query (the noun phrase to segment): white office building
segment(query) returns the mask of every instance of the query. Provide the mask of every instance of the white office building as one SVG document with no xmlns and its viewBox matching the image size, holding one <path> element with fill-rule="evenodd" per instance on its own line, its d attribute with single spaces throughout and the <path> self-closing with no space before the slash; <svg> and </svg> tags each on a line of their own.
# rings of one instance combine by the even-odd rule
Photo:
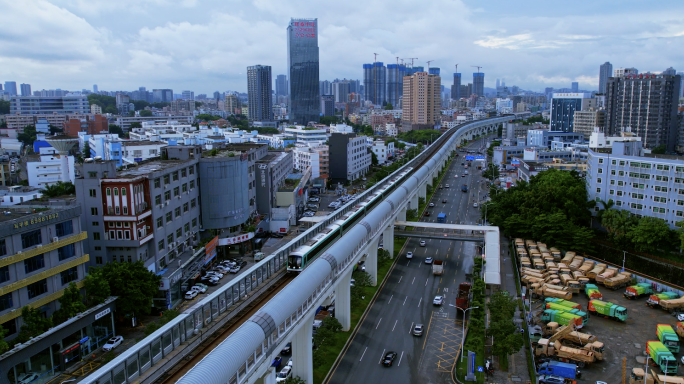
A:
<svg viewBox="0 0 684 384">
<path fill-rule="evenodd" d="M 68 156 L 68 169 L 69 180 L 62 180 L 62 162 L 54 147 L 40 147 L 40 161 L 26 163 L 29 185 L 33 187 L 42 188 L 55 184 L 60 181 L 65 182 L 70 182 L 74 183 L 75 172 L 74 167 L 74 156 Z"/>
<path fill-rule="evenodd" d="M 382 140 L 375 140 L 371 147 L 372 152 L 376 155 L 379 164 L 385 164 L 389 158 L 393 158 L 395 149 L 394 145 L 394 141 L 387 144 Z"/>
<path fill-rule="evenodd" d="M 294 127 L 288 127 L 284 129 L 285 134 L 290 136 L 295 137 L 297 143 L 302 144 L 320 144 L 325 143 L 328 139 L 325 129 L 318 129 L 308 128 L 301 126 L 296 126 Z"/>
</svg>

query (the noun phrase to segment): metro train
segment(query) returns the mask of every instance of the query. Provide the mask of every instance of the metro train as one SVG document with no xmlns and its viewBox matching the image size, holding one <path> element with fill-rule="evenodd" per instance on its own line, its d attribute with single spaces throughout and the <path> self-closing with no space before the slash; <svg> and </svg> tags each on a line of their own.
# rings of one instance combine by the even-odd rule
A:
<svg viewBox="0 0 684 384">
<path fill-rule="evenodd" d="M 377 190 L 373 194 L 357 204 L 344 215 L 321 231 L 301 246 L 297 248 L 288 255 L 288 259 L 287 268 L 288 272 L 300 272 L 304 269 L 345 233 L 356 224 L 371 210 L 406 180 L 413 168 L 409 167 L 391 179 Z"/>
</svg>

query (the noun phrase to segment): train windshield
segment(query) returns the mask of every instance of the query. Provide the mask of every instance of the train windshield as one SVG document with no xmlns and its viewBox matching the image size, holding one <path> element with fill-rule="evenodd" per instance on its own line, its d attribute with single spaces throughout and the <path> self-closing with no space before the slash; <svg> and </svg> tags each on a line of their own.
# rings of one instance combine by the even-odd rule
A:
<svg viewBox="0 0 684 384">
<path fill-rule="evenodd" d="M 302 268 L 302 256 L 296 255 L 290 255 L 288 258 L 288 269 L 293 269 L 298 270 Z"/>
</svg>

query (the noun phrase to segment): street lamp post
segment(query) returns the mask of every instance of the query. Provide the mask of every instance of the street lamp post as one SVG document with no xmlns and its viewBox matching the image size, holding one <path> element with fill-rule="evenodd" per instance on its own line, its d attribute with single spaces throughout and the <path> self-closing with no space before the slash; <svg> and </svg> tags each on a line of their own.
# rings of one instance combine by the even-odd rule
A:
<svg viewBox="0 0 684 384">
<path fill-rule="evenodd" d="M 622 268 L 622 272 L 624 272 L 625 268 L 626 251 L 623 250 L 623 259 Z"/>
<path fill-rule="evenodd" d="M 463 351 L 465 336 L 464 330 L 466 315 L 467 311 L 478 308 L 480 307 L 473 307 L 465 309 L 464 309 L 457 307 L 455 307 L 459 310 L 463 311 L 462 333 L 462 338 L 461 353 L 461 357 L 460 361 L 462 362 L 464 351 Z"/>
</svg>

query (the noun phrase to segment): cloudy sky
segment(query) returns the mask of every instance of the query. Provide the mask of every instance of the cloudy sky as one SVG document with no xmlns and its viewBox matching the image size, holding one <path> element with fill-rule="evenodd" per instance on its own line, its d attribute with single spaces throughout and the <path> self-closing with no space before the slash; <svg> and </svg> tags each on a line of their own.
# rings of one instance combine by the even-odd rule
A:
<svg viewBox="0 0 684 384">
<path fill-rule="evenodd" d="M 291 17 L 319 18 L 320 79 L 350 78 L 362 79 L 362 63 L 373 62 L 373 53 L 379 53 L 378 62 L 395 63 L 397 58 L 418 57 L 417 64 L 424 65 L 427 60 L 442 68 L 443 84 L 451 86 L 454 64 L 458 63 L 465 82 L 472 81 L 473 65 L 481 65 L 485 74 L 485 86 L 493 87 L 497 78 L 505 78 L 507 85 L 518 85 L 525 89 L 541 90 L 545 87 L 569 87 L 571 81 L 579 81 L 581 89 L 597 89 L 599 65 L 608 60 L 617 67 L 635 67 L 642 71 L 659 72 L 671 66 L 684 72 L 684 1 L 674 0 L 654 2 L 639 0 L 546 1 L 474 0 L 343 0 L 251 0 L 0 0 L 0 83 L 9 80 L 32 84 L 33 90 L 57 88 L 79 90 L 98 83 L 100 90 L 132 90 L 144 85 L 148 88 L 173 88 L 176 94 L 185 89 L 210 94 L 214 91 L 246 91 L 246 67 L 255 64 L 272 65 L 274 76 L 286 72 L 286 27 Z"/>
</svg>

